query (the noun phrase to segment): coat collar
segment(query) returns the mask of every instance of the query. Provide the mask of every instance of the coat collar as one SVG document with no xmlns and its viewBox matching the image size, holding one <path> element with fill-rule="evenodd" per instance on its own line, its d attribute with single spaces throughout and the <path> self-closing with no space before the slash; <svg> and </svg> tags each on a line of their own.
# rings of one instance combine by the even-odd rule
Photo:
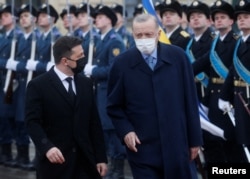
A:
<svg viewBox="0 0 250 179">
<path fill-rule="evenodd" d="M 130 58 L 130 67 L 133 68 L 139 67 L 139 68 L 145 72 L 152 74 L 153 72 L 148 66 L 143 57 L 140 51 L 135 47 L 134 47 L 129 50 L 129 53 L 133 54 L 134 58 Z M 155 71 L 165 64 L 170 64 L 172 63 L 170 59 L 172 58 L 167 54 L 169 54 L 169 50 L 166 45 L 159 42 L 158 41 L 157 48 L 157 61 L 154 72 Z"/>
<path fill-rule="evenodd" d="M 73 103 L 72 102 L 69 95 L 62 82 L 56 73 L 55 74 L 54 68 L 51 68 L 48 73 L 50 78 L 51 79 L 49 79 L 52 85 L 58 92 L 67 103 L 72 107 L 74 107 L 76 103 L 75 104 Z M 77 81 L 75 76 L 75 78 L 76 88 L 77 95 L 79 91 L 80 93 L 80 90 L 78 86 L 76 80 L 77 82 L 78 80 Z"/>
</svg>

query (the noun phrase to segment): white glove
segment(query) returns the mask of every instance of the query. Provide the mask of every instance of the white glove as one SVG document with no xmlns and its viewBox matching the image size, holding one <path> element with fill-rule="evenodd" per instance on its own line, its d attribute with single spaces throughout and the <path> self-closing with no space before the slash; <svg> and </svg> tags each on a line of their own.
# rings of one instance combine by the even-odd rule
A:
<svg viewBox="0 0 250 179">
<path fill-rule="evenodd" d="M 8 59 L 6 66 L 6 70 L 7 69 L 11 70 L 16 71 L 17 65 L 19 62 L 14 60 L 15 59 Z"/>
<path fill-rule="evenodd" d="M 218 101 L 218 105 L 219 109 L 223 111 L 224 112 L 232 111 L 231 110 L 231 106 L 229 102 L 227 101 L 225 101 L 219 98 Z"/>
<path fill-rule="evenodd" d="M 47 64 L 46 69 L 46 71 L 50 71 L 48 70 L 52 69 L 50 68 L 56 64 L 54 62 L 50 62 L 50 60 Z"/>
<path fill-rule="evenodd" d="M 86 64 L 84 70 L 84 74 L 87 76 L 91 76 L 92 75 L 92 71 L 94 67 L 95 69 L 96 65 L 94 65 Z"/>
<path fill-rule="evenodd" d="M 201 103 L 200 104 L 206 115 L 208 115 L 209 109 L 209 108 Z"/>
<path fill-rule="evenodd" d="M 38 61 L 29 59 L 27 62 L 26 67 L 27 70 L 30 71 L 35 71 L 36 70 L 36 66 L 38 63 Z"/>
</svg>

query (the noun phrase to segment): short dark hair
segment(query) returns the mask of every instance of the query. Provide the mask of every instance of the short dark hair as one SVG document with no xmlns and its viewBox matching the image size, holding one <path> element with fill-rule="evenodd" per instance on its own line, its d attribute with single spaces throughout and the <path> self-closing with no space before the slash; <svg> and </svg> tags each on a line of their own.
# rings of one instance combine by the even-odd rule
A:
<svg viewBox="0 0 250 179">
<path fill-rule="evenodd" d="M 74 48 L 74 47 L 82 44 L 82 40 L 80 38 L 69 36 L 63 36 L 59 38 L 58 38 L 55 43 L 53 47 L 53 55 L 55 60 L 55 64 L 58 64 L 60 61 L 62 57 L 70 57 L 72 54 L 72 48 Z"/>
</svg>

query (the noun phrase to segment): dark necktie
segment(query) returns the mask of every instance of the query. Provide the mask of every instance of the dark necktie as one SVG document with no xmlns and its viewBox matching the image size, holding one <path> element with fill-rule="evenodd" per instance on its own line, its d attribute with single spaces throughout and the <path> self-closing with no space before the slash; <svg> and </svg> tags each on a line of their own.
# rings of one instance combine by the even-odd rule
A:
<svg viewBox="0 0 250 179">
<path fill-rule="evenodd" d="M 75 94 L 73 90 L 72 84 L 72 80 L 74 80 L 70 77 L 67 77 L 65 80 L 67 81 L 69 85 L 68 90 L 68 92 L 72 101 L 74 102 L 75 100 Z"/>
</svg>

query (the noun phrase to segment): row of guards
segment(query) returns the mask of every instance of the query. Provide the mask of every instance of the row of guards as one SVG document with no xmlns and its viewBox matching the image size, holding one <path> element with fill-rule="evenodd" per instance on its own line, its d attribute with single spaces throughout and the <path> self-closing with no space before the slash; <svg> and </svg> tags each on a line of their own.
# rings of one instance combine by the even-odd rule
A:
<svg viewBox="0 0 250 179">
<path fill-rule="evenodd" d="M 61 34 L 55 26 L 55 24 L 59 16 L 54 7 L 49 4 L 48 0 L 40 7 L 38 13 L 32 5 L 32 0 L 30 0 L 27 5 L 22 6 L 20 10 L 24 9 L 32 14 L 31 19 L 32 23 L 32 39 L 29 51 L 29 55 L 25 58 L 24 65 L 22 63 L 22 68 L 25 72 L 25 78 L 28 78 L 24 82 L 24 89 L 28 82 L 32 79 L 32 77 L 40 74 L 46 71 L 52 67 L 54 63 L 53 54 L 53 50 L 52 48 L 55 41 Z M 20 34 L 21 34 L 16 23 L 15 9 L 15 1 L 13 0 L 12 1 L 11 5 L 3 5 L 1 8 L 1 12 L 7 11 L 13 15 L 13 26 L 17 29 L 12 35 L 9 51 L 4 53 L 0 60 L 1 70 L 0 68 L 1 76 L 1 88 L 4 90 L 1 93 L 1 100 L 4 99 L 6 103 L 10 104 L 13 100 L 13 92 L 17 87 L 16 78 L 23 79 L 24 75 L 17 72 L 18 66 L 17 56 L 18 45 Z M 161 34 L 160 41 L 164 43 L 171 43 L 175 45 L 167 35 L 160 19 L 162 8 L 179 13 L 185 10 L 183 9 L 179 12 L 180 6 L 174 2 L 166 0 L 162 3 L 157 2 L 155 3 L 149 0 L 142 0 L 142 3 L 138 4 L 134 9 L 133 16 L 142 13 L 149 13 L 158 18 L 158 21 L 162 29 Z M 85 1 L 78 7 L 71 5 L 69 1 L 65 1 L 67 5 L 60 15 L 60 16 L 67 19 L 68 23 L 65 27 L 66 27 L 68 31 L 67 35 L 82 36 L 82 32 L 74 26 L 74 18 L 71 14 L 77 13 L 77 10 L 83 10 L 84 8 L 87 13 L 91 29 L 94 29 L 94 22 L 91 16 L 95 17 L 94 12 L 102 9 L 103 7 L 102 2 L 94 8 L 91 6 L 89 1 Z M 50 15 L 47 16 L 49 23 L 48 29 L 52 29 L 52 33 L 50 33 L 49 43 L 46 47 L 46 52 L 39 50 L 43 45 L 41 41 L 43 35 L 37 27 L 35 19 L 40 12 Z M 211 123 L 201 105 L 198 105 L 200 110 L 201 122 L 201 128 L 221 138 L 225 139 L 224 132 L 221 128 Z M 95 43 L 94 36 L 99 33 L 96 29 L 91 31 L 89 41 L 84 47 L 86 54 L 86 64 L 92 64 L 93 62 L 95 47 Z M 128 43 L 132 36 L 127 32 L 126 27 L 122 35 L 125 45 L 129 48 L 135 46 L 134 42 Z M 242 12 L 249 12 L 248 8 L 249 2 L 247 1 L 240 0 L 236 2 L 239 8 L 245 10 Z M 126 9 L 121 7 L 126 7 L 124 0 L 122 6 L 117 6 L 122 17 L 126 20 Z M 190 7 L 194 9 L 199 6 L 200 1 L 187 2 L 191 5 L 186 8 Z M 241 101 L 243 101 L 246 111 L 250 114 L 248 106 L 247 108 L 248 101 L 245 101 L 244 97 L 240 96 Z M 250 162 L 250 155 L 247 147 L 243 145 L 244 150 L 247 157 L 248 162 Z M 227 113 L 234 124 L 235 119 L 231 109 Z M 249 101 L 249 84 L 247 79 L 246 91 L 247 99 Z M 206 7 L 202 6 L 201 10 L 207 15 L 208 13 Z M 204 79 L 203 73 L 196 75 L 198 80 L 202 78 Z M 190 35 L 188 35 L 181 30 L 180 35 L 185 37 Z M 200 154 L 201 160 L 197 162 L 202 165 L 205 163 Z M 118 17 L 111 17 L 115 25 Z M 113 54 L 120 54 L 119 50 L 113 50 Z M 220 6 L 218 2 L 225 2 L 223 1 L 215 1 L 214 5 Z M 187 45 L 193 42 L 188 40 L 188 44 L 184 45 L 184 49 L 186 49 Z M 2 111 L 11 110 L 7 107 L 0 110 Z M 108 13 L 104 8 L 102 13 Z M 126 25 L 126 21 L 123 21 L 123 25 Z M 248 72 L 245 78 L 249 78 Z M 202 88 L 204 91 L 205 82 Z M 30 70 L 26 70 L 28 66 Z M 19 88 L 21 84 L 19 80 Z M 43 63 L 38 64 L 39 61 Z"/>
</svg>

